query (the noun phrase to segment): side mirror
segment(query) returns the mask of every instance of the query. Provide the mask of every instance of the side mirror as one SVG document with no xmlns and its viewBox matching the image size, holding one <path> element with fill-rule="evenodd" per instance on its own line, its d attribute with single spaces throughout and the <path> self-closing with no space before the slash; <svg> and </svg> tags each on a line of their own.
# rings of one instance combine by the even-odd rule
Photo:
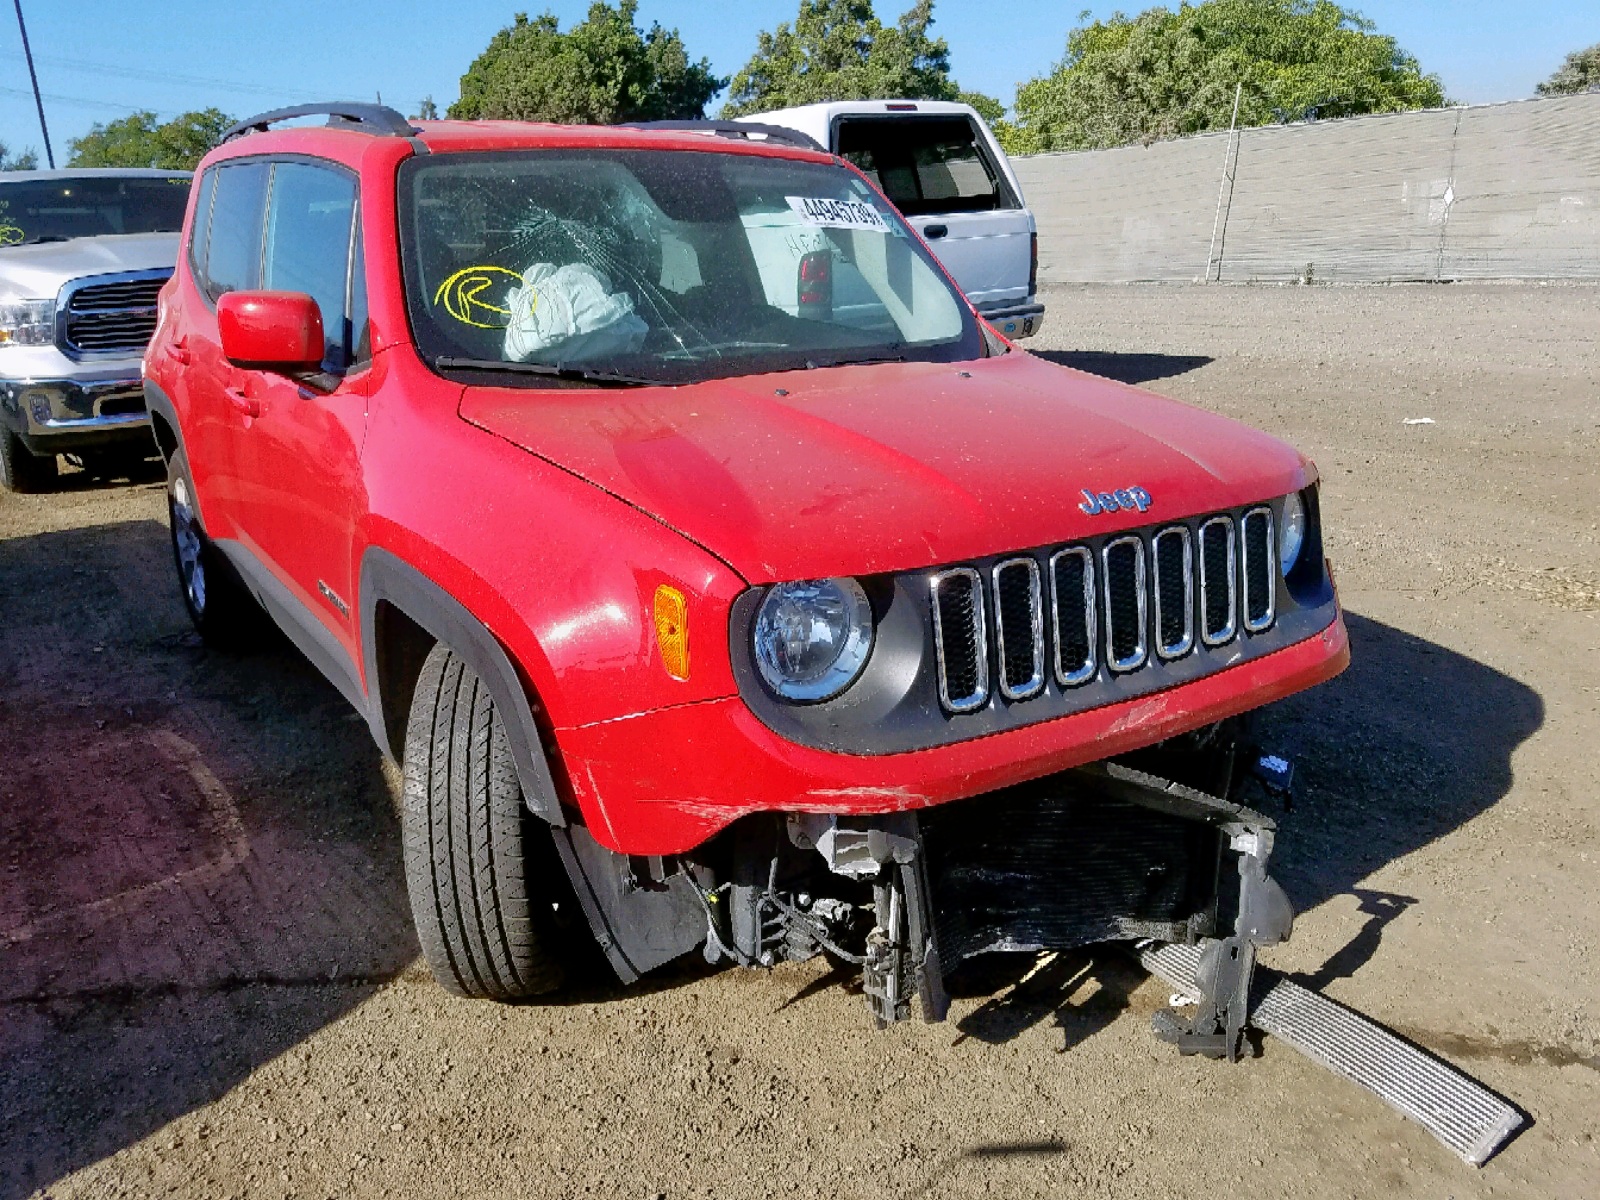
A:
<svg viewBox="0 0 1600 1200">
<path fill-rule="evenodd" d="M 323 360 L 325 343 L 322 319 L 316 302 L 305 293 L 282 291 L 237 291 L 224 294 L 218 301 L 217 312 L 222 353 L 237 366 L 283 370 L 316 370 Z"/>
</svg>

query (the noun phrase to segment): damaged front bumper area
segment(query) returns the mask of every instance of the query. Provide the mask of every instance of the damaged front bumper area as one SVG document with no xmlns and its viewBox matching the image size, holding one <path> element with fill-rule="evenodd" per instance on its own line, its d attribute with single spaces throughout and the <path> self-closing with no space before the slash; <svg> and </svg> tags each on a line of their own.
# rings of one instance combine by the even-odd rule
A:
<svg viewBox="0 0 1600 1200">
<path fill-rule="evenodd" d="M 1293 921 L 1289 903 L 1267 872 L 1275 831 L 1273 820 L 1238 799 L 1253 788 L 1263 796 L 1284 785 L 1262 763 L 1236 743 L 1228 722 L 1125 759 L 1101 762 L 951 804 L 889 814 L 753 813 L 690 855 L 665 858 L 615 855 L 599 846 L 580 825 L 555 833 L 597 937 L 624 981 L 703 943 L 706 959 L 759 967 L 825 955 L 860 967 L 872 1017 L 881 1026 L 905 1020 L 916 1002 L 925 1021 L 943 1020 L 948 1006 L 944 975 L 965 960 L 988 952 L 1063 950 L 1099 942 L 1151 940 L 1202 947 L 1204 1000 L 1191 1020 L 1166 1013 L 1158 1029 L 1185 1052 L 1234 1059 L 1240 1054 L 1255 952 L 1287 937 Z M 1167 766 L 1196 787 L 1148 771 Z"/>
</svg>

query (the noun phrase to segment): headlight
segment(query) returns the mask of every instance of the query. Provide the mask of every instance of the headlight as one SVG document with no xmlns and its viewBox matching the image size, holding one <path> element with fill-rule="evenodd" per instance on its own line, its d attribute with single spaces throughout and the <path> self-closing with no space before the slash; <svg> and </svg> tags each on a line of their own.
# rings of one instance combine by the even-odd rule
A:
<svg viewBox="0 0 1600 1200">
<path fill-rule="evenodd" d="M 0 301 L 0 347 L 11 345 L 46 345 L 54 341 L 55 302 L 51 299 Z"/>
<path fill-rule="evenodd" d="M 761 603 L 753 627 L 753 651 L 761 676 L 778 695 L 790 701 L 814 702 L 829 699 L 843 691 L 860 675 L 869 655 L 874 637 L 871 606 L 860 584 L 850 578 L 791 582 L 773 587 Z"/>
<path fill-rule="evenodd" d="M 1285 577 L 1289 575 L 1298 560 L 1305 542 L 1306 524 L 1305 506 L 1298 493 L 1287 495 L 1283 503 L 1279 525 L 1278 548 L 1281 572 Z"/>
</svg>

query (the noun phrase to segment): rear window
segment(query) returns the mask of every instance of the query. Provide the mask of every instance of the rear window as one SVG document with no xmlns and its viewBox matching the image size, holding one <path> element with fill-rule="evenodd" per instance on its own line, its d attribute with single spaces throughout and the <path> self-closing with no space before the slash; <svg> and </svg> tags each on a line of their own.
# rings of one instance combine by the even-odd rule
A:
<svg viewBox="0 0 1600 1200">
<path fill-rule="evenodd" d="M 968 117 L 897 116 L 841 119 L 838 125 L 838 152 L 875 182 L 905 216 L 981 211 L 1021 207 L 992 160 L 988 147 Z"/>
</svg>

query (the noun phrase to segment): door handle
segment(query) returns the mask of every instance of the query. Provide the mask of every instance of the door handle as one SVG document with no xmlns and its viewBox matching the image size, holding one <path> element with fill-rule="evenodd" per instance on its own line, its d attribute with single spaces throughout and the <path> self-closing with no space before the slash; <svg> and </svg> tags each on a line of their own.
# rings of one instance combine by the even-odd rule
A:
<svg viewBox="0 0 1600 1200">
<path fill-rule="evenodd" d="M 924 227 L 923 231 L 925 238 L 930 240 L 945 237 L 948 233 L 948 227 L 944 224 L 931 224 Z"/>
<path fill-rule="evenodd" d="M 231 407 L 246 417 L 255 418 L 261 416 L 261 406 L 259 400 L 253 398 L 248 395 L 243 387 L 225 387 L 224 393 Z"/>
<path fill-rule="evenodd" d="M 189 365 L 191 358 L 187 345 L 187 339 L 181 337 L 172 341 L 167 348 L 167 355 L 175 362 L 181 365 Z"/>
</svg>

